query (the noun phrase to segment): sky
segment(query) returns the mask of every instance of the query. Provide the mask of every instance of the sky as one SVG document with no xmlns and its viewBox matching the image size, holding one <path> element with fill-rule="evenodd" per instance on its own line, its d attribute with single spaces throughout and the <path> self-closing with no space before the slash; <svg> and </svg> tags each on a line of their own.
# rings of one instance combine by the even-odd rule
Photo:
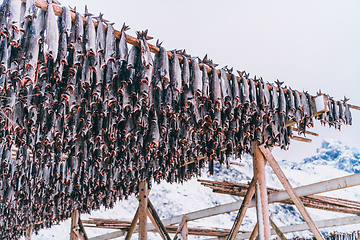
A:
<svg viewBox="0 0 360 240">
<path fill-rule="evenodd" d="M 76 6 L 79 12 L 84 13 L 85 4 L 87 4 L 90 12 L 97 16 L 100 12 L 104 13 L 104 18 L 115 23 L 115 28 L 120 30 L 124 21 L 131 29 L 126 33 L 136 37 L 135 31 L 149 29 L 149 35 L 155 38 L 149 42 L 153 44 L 159 39 L 167 50 L 178 49 L 186 49 L 187 53 L 202 58 L 206 55 L 221 67 L 227 65 L 237 70 L 246 70 L 252 76 L 262 77 L 266 81 L 272 82 L 278 79 L 293 89 L 305 90 L 314 96 L 319 89 L 338 100 L 343 99 L 344 95 L 349 98 L 351 104 L 360 105 L 360 26 L 360 1 L 333 1 L 329 0 L 309 1 L 290 1 L 286 0 L 272 1 L 243 1 L 185 0 L 181 1 L 159 0 L 155 1 L 83 0 L 60 0 L 63 5 Z M 319 133 L 319 137 L 309 137 L 314 140 L 311 144 L 293 141 L 288 152 L 274 148 L 274 156 L 279 160 L 284 159 L 298 161 L 315 153 L 317 148 L 321 145 L 322 139 L 330 138 L 339 140 L 348 145 L 359 148 L 360 124 L 360 112 L 352 109 L 353 121 L 353 126 L 343 126 L 341 131 L 326 127 L 322 127 L 318 124 L 310 130 Z"/>
</svg>

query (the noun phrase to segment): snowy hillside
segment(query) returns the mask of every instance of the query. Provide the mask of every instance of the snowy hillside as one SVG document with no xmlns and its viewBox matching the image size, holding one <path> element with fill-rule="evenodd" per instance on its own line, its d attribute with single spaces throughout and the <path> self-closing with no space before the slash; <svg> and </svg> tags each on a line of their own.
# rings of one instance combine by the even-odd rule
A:
<svg viewBox="0 0 360 240">
<path fill-rule="evenodd" d="M 321 147 L 314 156 L 304 159 L 301 163 L 296 163 L 278 159 L 280 165 L 294 187 L 317 182 L 360 172 L 360 155 L 358 149 L 350 148 L 337 141 L 332 140 L 328 140 L 323 142 Z M 195 178 L 183 184 L 174 184 L 162 183 L 158 185 L 154 184 L 150 193 L 149 197 L 158 212 L 160 218 L 166 218 L 197 210 L 235 201 L 241 198 L 222 194 L 213 193 L 210 188 L 203 187 Z M 209 176 L 205 168 L 201 179 L 209 179 L 217 181 L 246 182 L 250 181 L 252 177 L 252 160 L 250 156 L 244 156 L 242 161 L 246 165 L 243 167 L 232 165 L 230 169 L 226 169 L 226 166 L 216 165 L 215 171 L 213 176 Z M 82 215 L 81 219 L 96 218 L 105 218 L 112 219 L 131 220 L 136 210 L 138 204 L 135 197 L 131 196 L 128 200 L 118 202 L 113 209 L 95 211 L 90 215 Z M 270 204 L 270 210 L 274 217 L 274 221 L 279 226 L 301 223 L 302 219 L 297 211 L 293 206 L 278 204 Z M 189 226 L 200 226 L 208 228 L 231 228 L 236 212 L 233 212 L 196 221 L 189 222 Z M 54 239 L 69 239 L 70 219 L 58 225 L 54 226 L 50 229 L 41 230 L 37 236 L 31 238 L 37 240 Z M 343 190 L 339 190 L 324 195 L 360 201 L 360 194 L 359 187 L 354 187 Z M 320 210 L 308 209 L 311 215 L 314 220 L 329 219 L 349 215 L 330 212 Z M 247 215 L 240 229 L 251 231 L 256 221 L 255 209 L 248 209 Z M 283 188 L 269 166 L 267 166 L 267 185 L 271 187 Z M 336 230 L 343 232 L 359 229 L 359 225 L 350 225 L 338 228 L 321 229 L 323 232 Z M 87 228 L 87 235 L 91 237 L 105 233 L 110 232 L 109 230 L 93 228 Z M 289 236 L 309 236 L 309 232 L 301 232 L 301 233 L 286 235 Z M 160 239 L 160 236 L 156 234 L 150 234 L 148 239 Z M 138 239 L 135 234 L 132 239 Z M 199 239 L 194 236 L 192 239 Z"/>
</svg>

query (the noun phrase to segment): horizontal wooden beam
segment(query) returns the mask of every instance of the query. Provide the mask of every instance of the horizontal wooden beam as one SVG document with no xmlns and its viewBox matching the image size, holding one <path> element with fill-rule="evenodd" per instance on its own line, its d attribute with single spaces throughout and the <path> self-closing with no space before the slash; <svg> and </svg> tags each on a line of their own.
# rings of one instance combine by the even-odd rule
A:
<svg viewBox="0 0 360 240">
<path fill-rule="evenodd" d="M 310 143 L 312 142 L 312 139 L 307 138 L 298 136 L 290 136 L 290 139 L 303 142 Z"/>
<path fill-rule="evenodd" d="M 327 192 L 346 188 L 360 185 L 360 174 L 356 174 L 352 175 L 329 180 L 316 183 L 295 188 L 294 190 L 298 196 L 304 196 Z M 241 207 L 242 200 L 230 203 L 221 205 L 192 212 L 185 214 L 188 221 L 191 221 L 199 219 L 236 211 Z M 285 200 L 290 199 L 288 195 L 285 191 L 282 191 L 270 194 L 269 195 L 269 203 L 279 202 Z M 176 216 L 161 220 L 165 226 L 169 225 L 178 224 L 180 223 L 184 215 Z M 107 236 L 111 236 L 111 238 L 99 236 L 96 240 L 101 240 L 110 239 L 118 237 L 123 236 L 123 231 L 117 231 L 116 231 Z M 249 207 L 255 207 L 255 201 L 251 201 Z M 154 229 L 154 226 L 152 224 L 148 224 L 148 229 Z M 138 231 L 137 227 L 134 231 Z M 117 236 L 117 232 L 118 232 L 119 236 Z"/>
<path fill-rule="evenodd" d="M 319 136 L 319 134 L 314 132 L 305 130 L 305 134 L 308 134 L 314 136 Z M 299 131 L 299 129 L 295 127 L 291 128 L 294 130 L 292 131 Z"/>
</svg>

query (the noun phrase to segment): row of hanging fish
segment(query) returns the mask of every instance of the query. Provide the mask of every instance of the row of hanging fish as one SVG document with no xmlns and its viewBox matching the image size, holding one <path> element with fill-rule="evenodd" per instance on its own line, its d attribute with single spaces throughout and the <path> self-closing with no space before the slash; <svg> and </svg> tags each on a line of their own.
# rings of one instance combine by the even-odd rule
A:
<svg viewBox="0 0 360 240">
<path fill-rule="evenodd" d="M 252 79 L 243 71 L 236 74 L 225 66 L 218 72 L 211 60 L 188 56 L 184 51 L 171 51 L 171 58 L 163 46 L 157 42 L 160 52 L 154 55 L 150 53 L 147 31 L 136 32 L 141 46 L 128 48 L 125 31 L 129 28 L 123 24 L 120 39 L 116 39 L 113 24 L 106 22 L 101 14 L 95 18 L 85 9 L 86 23 L 80 13 L 65 6 L 61 18 L 56 17 L 51 3 L 46 11 L 36 8 L 34 0 L 21 1 L 5 0 L 0 9 L 0 158 L 0 234 L 3 239 L 12 239 L 22 235 L 30 224 L 35 224 L 35 230 L 68 219 L 75 208 L 84 213 L 103 206 L 112 207 L 115 202 L 137 192 L 139 180 L 155 181 L 182 182 L 200 173 L 201 168 L 208 164 L 212 175 L 214 160 L 229 165 L 229 156 L 239 157 L 244 153 L 251 153 L 252 141 L 288 148 L 293 129 L 286 124 L 295 121 L 301 133 L 305 133 L 305 129 L 312 126 L 315 109 L 313 98 L 309 93 L 283 87 L 280 81 L 272 84 L 256 78 Z M 345 98 L 344 102 L 330 100 L 330 111 L 317 117 L 322 123 L 339 128 L 343 124 L 351 124 L 351 114 Z M 71 14 L 76 15 L 75 22 L 71 18 Z"/>
</svg>

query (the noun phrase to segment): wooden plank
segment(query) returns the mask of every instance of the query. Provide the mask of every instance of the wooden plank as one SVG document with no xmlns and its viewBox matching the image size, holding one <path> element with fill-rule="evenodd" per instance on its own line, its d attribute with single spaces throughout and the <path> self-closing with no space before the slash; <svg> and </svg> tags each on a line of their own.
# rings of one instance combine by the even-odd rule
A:
<svg viewBox="0 0 360 240">
<path fill-rule="evenodd" d="M 305 134 L 308 134 L 314 136 L 319 136 L 319 134 L 311 131 L 305 130 Z M 299 129 L 295 127 L 294 126 L 292 130 L 295 131 L 299 131 Z"/>
<path fill-rule="evenodd" d="M 295 191 L 298 196 L 303 196 L 332 191 L 360 185 L 360 173 L 356 174 L 338 178 L 324 181 L 295 188 Z M 190 221 L 213 216 L 217 215 L 231 212 L 239 210 L 242 202 L 240 199 L 239 201 L 199 210 L 185 214 L 189 222 Z M 285 191 L 282 191 L 270 194 L 269 193 L 268 199 L 269 203 L 278 202 L 289 199 L 289 195 Z M 90 240 L 100 240 L 111 239 L 123 236 L 126 234 L 122 231 L 116 231 L 111 233 L 105 234 L 92 239 Z M 161 220 L 165 226 L 170 225 L 179 224 L 183 218 L 183 214 L 176 216 Z M 252 200 L 249 205 L 249 207 L 254 207 L 256 203 Z M 149 224 L 148 230 L 155 228 Z M 136 227 L 134 231 L 137 231 Z"/>
<path fill-rule="evenodd" d="M 291 136 L 290 135 L 290 139 L 303 142 L 310 143 L 312 142 L 312 139 L 307 138 L 298 136 L 293 136 L 295 135 Z"/>
<path fill-rule="evenodd" d="M 256 223 L 253 230 L 250 235 L 249 238 L 249 240 L 253 240 L 257 237 L 258 233 L 258 223 Z"/>
<path fill-rule="evenodd" d="M 131 237 L 137 223 L 139 218 L 139 207 L 138 207 L 135 214 L 130 226 L 130 227 L 126 235 L 125 240 L 130 240 Z"/>
<path fill-rule="evenodd" d="M 178 227 L 174 237 L 173 240 L 177 240 L 178 237 L 177 236 L 182 230 L 184 226 L 186 223 L 187 219 L 186 215 L 184 215 Z"/>
<path fill-rule="evenodd" d="M 318 227 L 319 228 L 327 228 L 332 227 L 349 225 L 356 224 L 360 224 L 360 216 L 352 216 L 348 217 L 344 217 L 340 218 L 330 219 L 315 221 L 315 223 Z M 305 223 L 300 223 L 302 224 L 297 224 L 279 227 L 279 228 L 284 234 L 288 233 L 305 231 L 310 230 L 309 226 Z M 242 233 L 237 235 L 236 239 L 238 240 L 243 239 L 247 239 L 250 237 L 250 233 Z M 273 229 L 271 232 L 272 235 L 276 235 L 276 233 Z"/>
<path fill-rule="evenodd" d="M 149 212 L 151 216 L 150 219 L 152 219 L 153 223 L 154 226 L 157 227 L 158 230 L 161 236 L 164 240 L 171 240 L 171 239 L 165 228 L 165 227 L 162 223 L 157 213 L 150 200 L 149 198 L 148 200 L 148 214 Z"/>
<path fill-rule="evenodd" d="M 259 148 L 264 155 L 266 160 L 267 160 L 275 173 L 287 192 L 307 224 L 317 240 L 324 240 L 324 238 L 314 223 L 301 201 L 283 172 L 273 156 L 269 150 L 264 146 L 266 145 L 260 145 Z"/>
<path fill-rule="evenodd" d="M 185 221 L 184 225 L 181 232 L 182 236 L 182 239 L 184 240 L 188 240 L 188 230 L 187 221 Z"/>
<path fill-rule="evenodd" d="M 31 240 L 31 237 L 33 228 L 33 224 L 30 224 L 26 230 L 25 240 Z"/>
<path fill-rule="evenodd" d="M 70 240 L 78 240 L 79 238 L 75 231 L 73 230 L 77 230 L 78 224 L 79 215 L 79 211 L 78 210 L 74 210 L 71 216 L 71 223 L 70 236 Z"/>
<path fill-rule="evenodd" d="M 269 221 L 270 219 L 270 223 L 272 227 L 275 231 L 277 235 L 278 235 L 281 240 L 288 240 L 282 232 L 273 221 L 272 218 L 272 216 L 270 216 Z"/>
<path fill-rule="evenodd" d="M 139 229 L 140 229 L 139 232 L 140 236 L 139 237 L 140 240 L 147 240 L 147 212 L 148 200 L 147 196 L 148 190 L 148 186 L 146 180 L 144 180 L 139 183 Z"/>
<path fill-rule="evenodd" d="M 255 184 L 256 180 L 257 179 L 253 178 L 250 184 L 247 192 L 242 202 L 241 206 L 237 215 L 234 221 L 232 228 L 228 237 L 227 240 L 234 240 L 238 232 L 242 222 L 244 218 L 249 205 L 252 198 L 253 198 L 255 191 Z"/>
<path fill-rule="evenodd" d="M 253 165 L 255 184 L 256 207 L 258 226 L 258 235 L 260 240 L 271 240 L 270 227 L 269 216 L 268 199 L 266 181 L 265 171 L 266 161 L 260 149 L 259 150 L 259 145 L 257 141 L 252 142 L 253 158 Z"/>
<path fill-rule="evenodd" d="M 152 215 L 152 214 L 148 208 L 148 216 L 151 221 L 155 227 L 156 230 L 160 235 L 163 240 L 167 240 L 166 239 L 162 233 L 162 232 L 159 227 L 154 218 Z"/>
<path fill-rule="evenodd" d="M 79 220 L 79 225 L 80 229 L 83 234 L 84 240 L 88 240 L 88 237 L 85 230 L 81 219 L 79 215 L 79 219 L 78 222 Z"/>
</svg>

